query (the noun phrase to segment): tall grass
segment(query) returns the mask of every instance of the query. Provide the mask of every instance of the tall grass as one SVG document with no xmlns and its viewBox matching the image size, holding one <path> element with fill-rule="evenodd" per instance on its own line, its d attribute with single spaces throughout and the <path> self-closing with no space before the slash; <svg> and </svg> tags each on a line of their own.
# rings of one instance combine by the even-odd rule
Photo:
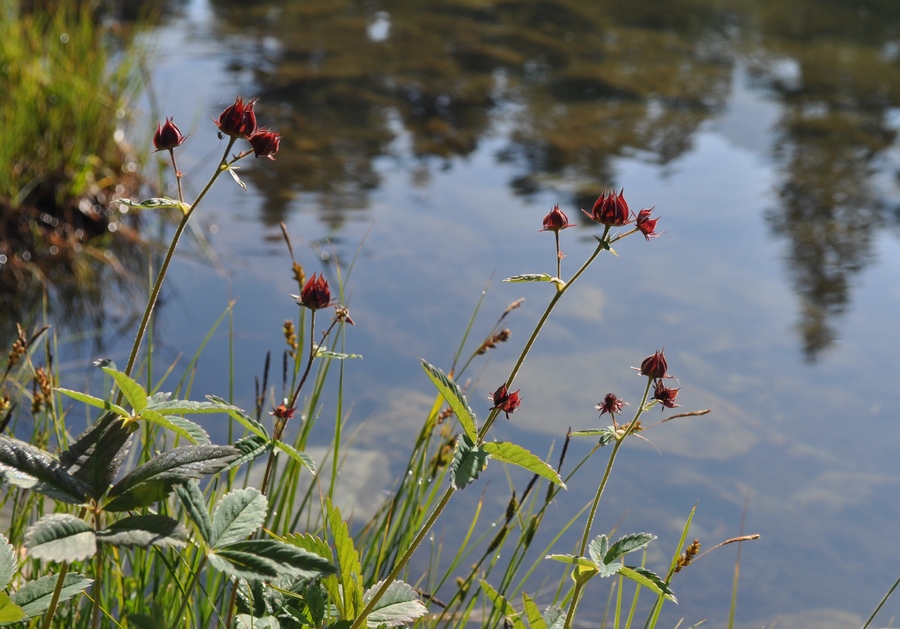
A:
<svg viewBox="0 0 900 629">
<path fill-rule="evenodd" d="M 568 435 L 557 454 L 548 457 L 489 437 L 496 418 L 517 412 L 523 401 L 514 381 L 558 303 L 591 277 L 591 268 L 632 235 L 655 237 L 656 218 L 630 211 L 622 193 L 604 192 L 588 216 L 600 226 L 595 249 L 572 274 L 564 275 L 559 247 L 569 220 L 557 206 L 544 219 L 544 230 L 554 232 L 556 255 L 546 266 L 556 272 L 507 277 L 546 297 L 545 310 L 521 347 L 511 372 L 493 393 L 493 408 L 481 420 L 469 405 L 463 382 L 470 367 L 511 337 L 505 327 L 519 302 L 511 303 L 491 328 L 478 334 L 480 300 L 453 361 L 444 368 L 422 361 L 424 386 L 433 386 L 434 402 L 413 439 L 405 468 L 383 504 L 366 524 L 351 526 L 339 507 L 342 489 L 338 479 L 346 446 L 343 362 L 356 359 L 342 332 L 354 322 L 343 300 L 345 283 L 352 282 L 353 264 L 329 278 L 307 275 L 283 229 L 297 288 L 297 315 L 284 324 L 285 345 L 280 360 L 268 360 L 256 386 L 255 407 L 248 412 L 231 404 L 232 382 L 221 384 L 226 397 L 192 391 L 193 364 L 174 382 L 174 366 L 158 375 L 146 340 L 156 302 L 183 232 L 210 189 L 225 172 L 239 182 L 234 164 L 250 156 L 273 157 L 281 136 L 257 126 L 253 103 L 238 98 L 217 120 L 221 135 L 229 137 L 221 158 L 196 199 L 184 199 L 175 151 L 186 140 L 171 120 L 158 127 L 153 143 L 170 158 L 179 198 L 119 199 L 119 203 L 144 210 L 177 209 L 181 216 L 151 290 L 125 366 L 99 363 L 112 393 L 105 398 L 59 387 L 52 372 L 52 334 L 20 330 L 0 382 L 6 392 L 3 425 L 15 434 L 18 423 L 34 422 L 29 443 L 0 435 L 0 473 L 9 485 L 1 500 L 11 506 L 10 546 L 0 545 L 0 621 L 21 621 L 40 627 L 327 627 L 337 629 L 409 625 L 451 628 L 471 624 L 538 629 L 570 629 L 586 592 L 604 579 L 616 585 L 609 612 L 614 627 L 655 626 L 664 602 L 675 600 L 672 579 L 697 555 L 698 543 L 685 546 L 693 512 L 668 565 L 647 567 L 645 550 L 656 538 L 650 533 L 595 532 L 602 497 L 614 484 L 614 467 L 623 443 L 647 428 L 640 421 L 650 407 L 676 408 L 678 389 L 671 386 L 664 351 L 655 351 L 640 363 L 643 393 L 625 422 L 623 401 L 611 392 L 596 408 L 612 424 Z M 429 535 L 463 488 L 478 484 L 487 464 L 524 470 L 501 491 L 506 508 L 495 514 L 484 499 L 448 549 Z M 565 497 L 566 482 L 587 471 L 600 480 L 589 505 L 572 505 Z M 315 461 L 307 448 L 313 429 L 327 420 L 333 439 L 326 459 Z M 198 416 L 214 413 L 228 417 L 228 444 L 213 445 Z M 92 420 L 81 434 L 69 433 L 72 399 L 92 409 Z M 531 578 L 546 561 L 562 578 L 541 592 L 530 591 Z M 550 533 L 541 527 L 551 504 L 569 510 L 568 524 Z M 566 459 L 571 438 L 593 438 L 596 446 L 578 462 Z M 558 548 L 560 538 L 569 530 L 582 531 L 575 548 Z M 219 319 L 231 321 L 230 306 Z M 630 603 L 622 594 L 630 584 Z"/>
</svg>

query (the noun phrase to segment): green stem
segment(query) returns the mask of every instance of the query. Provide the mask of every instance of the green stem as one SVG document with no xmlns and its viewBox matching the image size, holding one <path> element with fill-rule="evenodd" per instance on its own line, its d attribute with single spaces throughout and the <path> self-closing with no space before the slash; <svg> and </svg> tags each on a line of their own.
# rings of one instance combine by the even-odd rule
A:
<svg viewBox="0 0 900 629">
<path fill-rule="evenodd" d="M 51 625 L 56 610 L 63 585 L 68 569 L 69 563 L 63 562 L 60 571 L 58 575 L 53 594 L 42 624 L 42 629 L 49 629 Z M 80 519 L 84 519 L 88 509 L 86 506 L 81 508 L 78 517 Z"/>
<path fill-rule="evenodd" d="M 402 556 L 396 563 L 393 569 L 383 582 L 381 586 L 360 614 L 354 621 L 349 629 L 359 629 L 378 602 L 401 572 L 435 523 L 455 492 L 455 489 L 451 486 L 445 492 L 442 498 L 418 533 Z"/>
<path fill-rule="evenodd" d="M 220 174 L 228 169 L 227 156 L 237 138 L 231 137 L 225 150 L 222 158 L 216 170 L 190 207 L 185 212 L 174 234 L 150 294 L 142 319 L 135 337 L 133 345 L 124 373 L 129 376 L 131 375 L 153 310 L 158 299 L 164 279 L 178 243 L 194 210 L 210 189 Z M 121 404 L 123 394 L 120 389 L 117 399 L 117 404 Z M 179 195 L 181 195 L 180 186 L 180 179 L 176 170 L 176 177 L 179 182 Z"/>
<path fill-rule="evenodd" d="M 623 442 L 635 429 L 645 409 L 646 402 L 654 378 L 648 378 L 641 402 L 631 422 L 621 435 L 617 435 L 615 443 L 609 457 L 606 468 L 591 506 L 579 547 L 579 556 L 583 557 L 587 549 L 593 524 L 600 500 L 606 487 L 618 452 Z M 587 581 L 577 580 L 573 590 L 563 629 L 571 629 L 575 614 L 580 598 L 582 590 Z"/>
<path fill-rule="evenodd" d="M 183 595 L 183 599 L 172 624 L 172 629 L 176 629 L 181 626 L 186 626 L 181 620 L 189 601 L 191 593 L 198 581 L 207 560 L 207 555 L 203 554 L 198 564 L 195 569 L 190 582 Z"/>
</svg>

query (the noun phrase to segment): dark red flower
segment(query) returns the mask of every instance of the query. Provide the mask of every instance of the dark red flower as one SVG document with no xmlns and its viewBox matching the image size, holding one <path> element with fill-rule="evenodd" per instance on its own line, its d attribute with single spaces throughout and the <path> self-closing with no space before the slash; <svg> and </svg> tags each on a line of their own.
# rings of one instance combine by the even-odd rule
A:
<svg viewBox="0 0 900 629">
<path fill-rule="evenodd" d="M 271 414 L 275 417 L 282 420 L 287 420 L 293 418 L 296 409 L 287 406 L 287 405 L 283 403 L 271 410 Z"/>
<path fill-rule="evenodd" d="M 556 232 L 576 225 L 569 223 L 568 219 L 565 213 L 560 209 L 558 204 L 556 204 L 548 215 L 545 216 L 543 220 L 543 229 L 538 231 L 552 231 Z"/>
<path fill-rule="evenodd" d="M 623 188 L 618 194 L 613 190 L 605 191 L 595 202 L 590 213 L 583 210 L 584 213 L 596 222 L 610 226 L 621 226 L 631 222 L 632 218 L 631 213 L 625 200 L 623 194 Z"/>
<path fill-rule="evenodd" d="M 674 402 L 680 389 L 681 388 L 669 388 L 665 386 L 662 380 L 657 380 L 652 398 L 660 402 L 662 411 L 666 408 L 672 409 L 681 406 Z"/>
<path fill-rule="evenodd" d="M 494 404 L 493 409 L 498 409 L 505 413 L 507 419 L 509 419 L 509 414 L 517 410 L 521 403 L 521 399 L 519 395 L 519 390 L 509 394 L 505 383 L 493 393 L 491 398 Z"/>
<path fill-rule="evenodd" d="M 256 132 L 257 128 L 257 123 L 255 114 L 253 110 L 254 105 L 257 99 L 251 99 L 248 103 L 244 104 L 242 97 L 238 96 L 234 104 L 224 110 L 216 123 L 221 133 L 234 137 L 243 137 L 248 138 Z"/>
<path fill-rule="evenodd" d="M 261 128 L 248 138 L 256 157 L 265 156 L 274 160 L 273 155 L 278 151 L 281 138 L 280 135 L 265 128 Z"/>
<path fill-rule="evenodd" d="M 331 295 L 329 286 L 324 276 L 318 276 L 315 273 L 307 282 L 301 292 L 299 299 L 299 303 L 304 306 L 313 310 L 321 309 L 327 307 L 331 301 Z"/>
<path fill-rule="evenodd" d="M 173 123 L 171 118 L 167 118 L 165 124 L 158 123 L 157 129 L 153 137 L 153 143 L 157 151 L 166 150 L 170 150 L 182 144 L 186 138 L 177 126 Z"/>
<path fill-rule="evenodd" d="M 636 219 L 636 225 L 647 241 L 660 235 L 655 230 L 658 218 L 650 219 L 650 215 L 654 208 L 640 210 Z"/>
<path fill-rule="evenodd" d="M 664 349 L 663 349 L 646 358 L 641 364 L 640 370 L 640 374 L 655 379 L 661 379 L 667 377 L 667 362 L 664 356 Z"/>
<path fill-rule="evenodd" d="M 628 404 L 612 393 L 608 393 L 604 398 L 604 400 L 595 407 L 600 411 L 601 418 L 603 414 L 608 413 L 612 416 L 621 413 L 624 406 Z"/>
</svg>

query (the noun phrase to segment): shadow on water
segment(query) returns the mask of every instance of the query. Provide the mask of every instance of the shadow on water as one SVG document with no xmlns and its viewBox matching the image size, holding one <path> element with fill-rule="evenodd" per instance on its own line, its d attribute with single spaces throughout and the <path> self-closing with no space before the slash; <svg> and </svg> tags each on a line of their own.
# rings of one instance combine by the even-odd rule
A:
<svg viewBox="0 0 900 629">
<path fill-rule="evenodd" d="M 680 0 L 661 11 L 655 2 L 553 0 L 497 2 L 457 0 L 425 8 L 413 1 L 212 2 L 218 32 L 231 50 L 229 68 L 253 74 L 266 116 L 285 137 L 275 166 L 248 174 L 264 197 L 262 221 L 272 226 L 283 220 L 298 196 L 313 196 L 322 220 L 334 229 L 367 206 L 370 193 L 381 184 L 376 159 L 396 160 L 409 172 L 412 185 L 428 182 L 430 172 L 473 154 L 488 137 L 504 136 L 497 160 L 514 166 L 517 174 L 508 184 L 522 197 L 553 189 L 584 208 L 604 186 L 616 186 L 616 159 L 630 157 L 665 165 L 689 153 L 698 130 L 727 107 L 736 68 L 746 66 L 755 84 L 779 104 L 781 118 L 771 136 L 770 156 L 780 167 L 776 205 L 764 210 L 773 235 L 786 242 L 785 261 L 801 303 L 799 329 L 806 358 L 811 362 L 836 339 L 836 319 L 847 309 L 853 281 L 871 260 L 874 230 L 888 219 L 888 205 L 875 184 L 896 134 L 887 117 L 897 104 L 900 6 L 884 1 L 861 7 L 840 3 L 759 1 L 751 3 Z"/>
</svg>

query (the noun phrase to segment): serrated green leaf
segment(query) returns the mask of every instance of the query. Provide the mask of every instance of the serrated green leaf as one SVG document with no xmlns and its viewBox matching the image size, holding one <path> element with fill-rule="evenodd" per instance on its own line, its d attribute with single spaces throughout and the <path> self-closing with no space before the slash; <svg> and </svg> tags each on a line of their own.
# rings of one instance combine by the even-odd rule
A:
<svg viewBox="0 0 900 629">
<path fill-rule="evenodd" d="M 144 387 L 124 373 L 109 367 L 101 367 L 102 371 L 113 378 L 125 398 L 133 408 L 135 416 L 141 414 L 148 405 L 148 398 Z"/>
<path fill-rule="evenodd" d="M 239 466 L 255 459 L 268 450 L 270 445 L 269 440 L 255 434 L 251 434 L 240 439 L 232 445 L 242 454 L 227 466 L 221 471 L 226 472 Z"/>
<path fill-rule="evenodd" d="M 412 586 L 400 580 L 395 580 L 388 587 L 373 609 L 366 618 L 366 622 L 371 626 L 380 626 L 395 627 L 412 623 L 417 619 L 427 613 L 427 609 Z M 363 603 L 368 604 L 379 588 L 383 585 L 384 581 L 379 581 L 363 594 Z"/>
<path fill-rule="evenodd" d="M 362 596 L 363 592 L 361 578 L 362 572 L 359 554 L 355 548 L 347 524 L 342 517 L 339 509 L 331 502 L 330 498 L 326 498 L 326 515 L 331 533 L 338 561 L 340 583 L 342 587 L 342 617 L 346 619 L 355 619 L 361 610 Z"/>
<path fill-rule="evenodd" d="M 363 355 L 343 353 L 328 350 L 323 348 L 316 350 L 316 357 L 321 358 L 326 358 L 339 360 L 350 359 L 362 359 Z"/>
<path fill-rule="evenodd" d="M 23 609 L 14 603 L 5 592 L 0 592 L 0 625 L 10 624 L 16 622 L 25 618 L 25 613 Z"/>
<path fill-rule="evenodd" d="M 576 431 L 573 431 L 569 434 L 572 436 L 591 436 L 604 435 L 609 433 L 612 431 L 608 428 L 603 428 L 601 429 L 588 429 Z"/>
<path fill-rule="evenodd" d="M 237 407 L 218 400 L 222 399 L 209 396 L 212 401 L 207 402 L 190 400 L 165 400 L 148 406 L 151 408 L 165 415 L 174 414 L 180 415 L 187 414 L 210 414 L 221 413 L 226 414 L 236 411 L 242 411 Z"/>
<path fill-rule="evenodd" d="M 208 558 L 210 565 L 216 569 L 234 577 L 245 579 L 249 581 L 257 580 L 265 581 L 277 578 L 279 574 L 278 566 L 274 562 L 251 553 L 236 551 L 225 548 L 210 552 Z"/>
<path fill-rule="evenodd" d="M 212 521 L 207 510 L 205 499 L 196 480 L 190 480 L 175 487 L 176 494 L 184 507 L 187 514 L 195 524 L 202 538 L 209 544 L 212 533 Z"/>
<path fill-rule="evenodd" d="M 76 391 L 63 388 L 55 388 L 54 390 L 76 400 L 94 407 L 113 412 L 124 418 L 132 417 L 130 413 L 122 407 L 115 404 L 109 401 Z"/>
<path fill-rule="evenodd" d="M 69 474 L 64 467 L 42 450 L 22 441 L 4 436 L 0 436 L 0 464 L 5 467 L 0 469 L 7 481 L 18 486 L 30 487 L 36 491 L 49 495 L 55 499 L 79 505 L 85 501 L 87 489 L 81 482 Z M 9 474 L 7 468 L 13 470 L 17 474 Z"/>
<path fill-rule="evenodd" d="M 248 614 L 237 614 L 235 620 L 235 626 L 239 629 L 282 629 L 282 625 L 275 616 L 270 615 L 259 617 L 255 617 Z"/>
<path fill-rule="evenodd" d="M 577 566 L 581 566 L 586 568 L 597 567 L 589 558 L 568 554 L 548 554 L 544 558 L 561 562 Z"/>
<path fill-rule="evenodd" d="M 60 464 L 64 466 L 69 474 L 83 483 L 89 496 L 97 500 L 107 491 L 128 452 L 133 432 L 139 428 L 135 423 L 126 424 L 119 415 L 113 412 L 105 412 L 64 451 L 60 455 Z"/>
<path fill-rule="evenodd" d="M 440 369 L 422 360 L 423 368 L 430 379 L 456 415 L 465 433 L 473 444 L 477 438 L 477 428 L 475 415 L 458 385 L 453 381 Z"/>
<path fill-rule="evenodd" d="M 30 618 L 43 612 L 49 607 L 59 575 L 47 575 L 29 582 L 9 596 L 15 604 L 22 608 L 26 616 Z M 78 573 L 69 572 L 64 578 L 58 601 L 61 603 L 84 591 L 94 581 Z"/>
<path fill-rule="evenodd" d="M 309 533 L 294 533 L 278 538 L 285 543 L 298 547 L 317 555 L 329 561 L 333 560 L 333 554 L 330 547 L 326 541 Z"/>
<path fill-rule="evenodd" d="M 234 490 L 223 496 L 216 506 L 212 520 L 212 527 L 209 542 L 214 549 L 244 539 L 256 531 L 264 522 L 268 507 L 268 502 L 265 496 L 253 488 Z"/>
<path fill-rule="evenodd" d="M 523 592 L 522 597 L 524 612 L 528 621 L 530 629 L 547 629 L 547 625 L 539 609 L 530 596 Z"/>
<path fill-rule="evenodd" d="M 112 524 L 105 529 L 97 532 L 97 542 L 117 546 L 135 546 L 145 548 L 150 546 L 163 547 L 184 547 L 188 538 L 188 531 L 177 521 L 167 516 L 156 514 L 138 515 L 126 517 Z"/>
<path fill-rule="evenodd" d="M 224 399 L 211 395 L 205 396 L 214 403 L 223 407 L 224 412 L 243 425 L 247 430 L 268 442 L 269 436 L 263 424 L 259 422 L 245 413 L 240 409 L 229 404 Z"/>
<path fill-rule="evenodd" d="M 491 586 L 487 581 L 481 579 L 480 584 L 482 589 L 488 598 L 493 604 L 495 610 L 500 612 L 512 625 L 513 629 L 526 629 L 525 625 L 520 616 L 511 603 Z"/>
<path fill-rule="evenodd" d="M 153 197 L 140 202 L 135 202 L 127 198 L 120 198 L 115 201 L 131 208 L 143 210 L 144 209 L 177 209 L 184 214 L 190 207 L 189 205 L 167 197 Z"/>
<path fill-rule="evenodd" d="M 317 473 L 317 469 L 315 461 L 306 453 L 298 451 L 291 445 L 276 439 L 274 443 L 277 448 L 285 452 L 292 458 L 307 468 L 314 477 Z"/>
<path fill-rule="evenodd" d="M 565 489 L 567 488 L 560 476 L 550 465 L 526 449 L 516 444 L 508 442 L 485 442 L 483 447 L 492 457 L 499 461 L 519 466 L 544 478 Z"/>
<path fill-rule="evenodd" d="M 467 435 L 463 434 L 458 440 L 450 466 L 451 485 L 456 489 L 462 489 L 473 482 L 486 467 L 488 459 L 488 452 L 482 447 L 476 448 Z"/>
<path fill-rule="evenodd" d="M 189 440 L 193 443 L 204 445 L 209 445 L 211 442 L 208 434 L 201 426 L 190 420 L 178 415 L 163 415 L 166 419 L 178 428 L 186 432 L 189 436 Z"/>
<path fill-rule="evenodd" d="M 544 273 L 538 273 L 536 274 L 523 274 L 510 277 L 503 280 L 505 282 L 517 283 L 520 282 L 549 282 L 555 279 L 551 275 Z"/>
<path fill-rule="evenodd" d="M 652 541 L 656 539 L 655 535 L 648 533 L 637 533 L 623 536 L 612 545 L 603 557 L 603 562 L 607 564 L 622 557 L 628 553 L 645 547 Z"/>
<path fill-rule="evenodd" d="M 16 553 L 9 541 L 4 535 L 0 534 L 0 590 L 5 589 L 11 579 L 17 568 Z"/>
<path fill-rule="evenodd" d="M 271 560 L 279 566 L 280 575 L 295 579 L 299 578 L 310 579 L 336 573 L 336 569 L 331 560 L 322 557 L 317 554 L 293 545 L 284 543 L 276 538 L 238 541 L 227 547 L 231 550 L 236 550 L 244 552 L 252 552 L 261 557 Z"/>
<path fill-rule="evenodd" d="M 600 534 L 590 542 L 588 548 L 589 556 L 595 564 L 599 566 L 605 563 L 604 557 L 605 557 L 608 551 L 608 537 L 604 534 Z"/>
<path fill-rule="evenodd" d="M 644 568 L 624 566 L 619 571 L 620 574 L 662 596 L 676 603 L 677 600 L 673 592 L 665 582 L 657 575 L 653 572 Z"/>
<path fill-rule="evenodd" d="M 69 514 L 53 514 L 41 518 L 28 529 L 25 535 L 25 546 L 30 557 L 55 562 L 71 562 L 91 558 L 96 552 L 96 537 L 94 531 L 87 522 Z"/>
<path fill-rule="evenodd" d="M 109 512 L 119 512 L 130 511 L 140 508 L 149 506 L 164 500 L 171 494 L 176 483 L 166 480 L 149 480 L 136 485 L 104 504 L 103 509 Z"/>
<path fill-rule="evenodd" d="M 194 445 L 177 448 L 156 456 L 133 470 L 112 487 L 109 492 L 109 496 L 117 496 L 142 483 L 149 481 L 161 481 L 176 484 L 191 479 L 198 479 L 205 475 L 216 473 L 241 454 L 233 446 L 201 445 Z"/>
<path fill-rule="evenodd" d="M 548 629 L 561 629 L 565 626 L 566 610 L 558 606 L 550 606 L 544 611 L 543 617 L 547 625 Z"/>
<path fill-rule="evenodd" d="M 169 420 L 170 419 L 151 409 L 146 409 L 141 413 L 140 418 L 144 420 L 158 425 L 184 438 L 192 443 L 197 443 L 195 437 L 187 430 L 183 427 Z M 202 431 L 205 437 L 205 432 Z"/>
</svg>

